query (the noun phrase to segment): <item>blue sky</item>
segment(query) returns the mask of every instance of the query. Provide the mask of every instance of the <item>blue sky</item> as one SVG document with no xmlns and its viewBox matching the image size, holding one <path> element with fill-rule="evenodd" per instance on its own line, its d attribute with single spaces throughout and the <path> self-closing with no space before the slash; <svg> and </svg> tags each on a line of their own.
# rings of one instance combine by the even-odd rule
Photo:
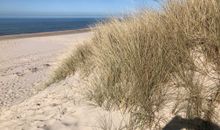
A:
<svg viewBox="0 0 220 130">
<path fill-rule="evenodd" d="M 111 16 L 118 15 L 122 14 L 126 12 L 131 12 L 138 9 L 142 8 L 145 6 L 152 8 L 157 8 L 158 6 L 156 2 L 152 0 L 0 0 L 0 17 L 85 17 L 102 16 L 106 16 L 110 15 Z"/>
</svg>

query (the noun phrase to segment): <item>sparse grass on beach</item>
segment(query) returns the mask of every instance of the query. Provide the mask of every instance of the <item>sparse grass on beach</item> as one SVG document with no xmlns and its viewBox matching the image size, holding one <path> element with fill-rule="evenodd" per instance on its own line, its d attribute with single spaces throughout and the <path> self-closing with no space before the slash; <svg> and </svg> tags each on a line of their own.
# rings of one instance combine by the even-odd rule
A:
<svg viewBox="0 0 220 130">
<path fill-rule="evenodd" d="M 144 11 L 130 17 L 118 20 L 114 19 L 106 23 L 97 25 L 93 31 L 94 37 L 90 43 L 79 47 L 55 72 L 55 76 L 54 80 L 60 80 L 73 73 L 78 69 L 89 66 L 94 66 L 88 73 L 92 75 L 88 82 L 88 91 L 87 95 L 90 100 L 107 109 L 120 109 L 131 114 L 132 129 L 161 128 L 160 124 L 163 122 L 160 113 L 166 109 L 172 109 L 172 114 L 176 115 L 180 114 L 188 119 L 199 118 L 214 122 L 220 118 L 214 116 L 217 111 L 215 106 L 219 105 L 220 94 L 220 59 L 220 6 L 217 0 L 183 0 L 177 1 L 173 0 L 169 0 L 164 7 L 162 11 Z M 171 106 L 166 105 L 173 102 Z"/>
<path fill-rule="evenodd" d="M 91 60 L 90 59 L 91 54 L 92 56 L 92 52 L 90 48 L 91 48 L 90 44 L 84 44 L 77 45 L 75 49 L 72 52 L 72 53 L 65 58 L 63 60 L 58 66 L 55 70 L 51 79 L 47 84 L 49 84 L 48 85 L 53 83 L 58 82 L 64 79 L 68 76 L 72 75 L 78 70 L 79 70 L 85 75 L 87 75 L 91 70 L 93 66 L 93 64 Z"/>
</svg>

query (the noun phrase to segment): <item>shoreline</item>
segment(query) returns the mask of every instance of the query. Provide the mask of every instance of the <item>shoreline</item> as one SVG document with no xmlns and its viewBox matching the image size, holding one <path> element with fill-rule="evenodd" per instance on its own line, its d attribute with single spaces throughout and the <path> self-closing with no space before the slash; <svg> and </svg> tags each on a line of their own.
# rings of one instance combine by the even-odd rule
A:
<svg viewBox="0 0 220 130">
<path fill-rule="evenodd" d="M 0 36 L 0 40 L 16 39 L 23 38 L 39 37 L 52 36 L 60 35 L 71 34 L 82 33 L 91 31 L 91 28 L 83 28 L 83 29 L 67 30 L 63 31 L 59 31 L 45 32 L 34 33 L 18 34 L 6 35 Z"/>
</svg>

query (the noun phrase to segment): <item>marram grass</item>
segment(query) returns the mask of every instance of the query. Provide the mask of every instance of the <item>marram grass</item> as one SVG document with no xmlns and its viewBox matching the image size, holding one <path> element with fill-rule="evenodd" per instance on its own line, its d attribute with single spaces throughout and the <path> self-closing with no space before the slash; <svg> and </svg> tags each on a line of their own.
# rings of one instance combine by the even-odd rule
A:
<svg viewBox="0 0 220 130">
<path fill-rule="evenodd" d="M 106 23 L 100 24 L 93 30 L 94 36 L 89 44 L 82 45 L 68 58 L 63 63 L 55 72 L 54 80 L 61 80 L 78 70 L 85 70 L 91 75 L 88 81 L 88 90 L 87 94 L 88 98 L 100 106 L 104 107 L 109 110 L 114 109 L 123 110 L 130 113 L 130 124 L 129 129 L 144 129 L 149 128 L 160 129 L 165 119 L 161 118 L 160 113 L 167 109 L 171 110 L 170 115 L 181 115 L 187 119 L 200 118 L 209 121 L 218 122 L 220 117 L 215 116 L 218 111 L 217 107 L 220 101 L 220 37 L 220 5 L 218 0 L 169 0 L 165 5 L 161 11 L 143 11 L 131 17 L 118 20 L 114 19 Z"/>
</svg>

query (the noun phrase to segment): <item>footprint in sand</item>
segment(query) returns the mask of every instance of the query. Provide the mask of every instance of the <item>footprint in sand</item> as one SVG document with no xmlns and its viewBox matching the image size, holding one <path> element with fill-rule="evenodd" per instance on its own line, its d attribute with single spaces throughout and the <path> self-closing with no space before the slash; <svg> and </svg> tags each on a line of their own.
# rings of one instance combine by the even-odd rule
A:
<svg viewBox="0 0 220 130">
<path fill-rule="evenodd" d="M 43 64 L 44 67 L 50 67 L 52 65 L 48 64 Z"/>
<path fill-rule="evenodd" d="M 14 73 L 18 76 L 19 76 L 19 77 L 24 75 L 24 73 L 18 72 Z"/>
<path fill-rule="evenodd" d="M 39 69 L 36 67 L 32 68 L 29 68 L 30 71 L 33 72 L 33 73 L 38 71 Z"/>
</svg>

